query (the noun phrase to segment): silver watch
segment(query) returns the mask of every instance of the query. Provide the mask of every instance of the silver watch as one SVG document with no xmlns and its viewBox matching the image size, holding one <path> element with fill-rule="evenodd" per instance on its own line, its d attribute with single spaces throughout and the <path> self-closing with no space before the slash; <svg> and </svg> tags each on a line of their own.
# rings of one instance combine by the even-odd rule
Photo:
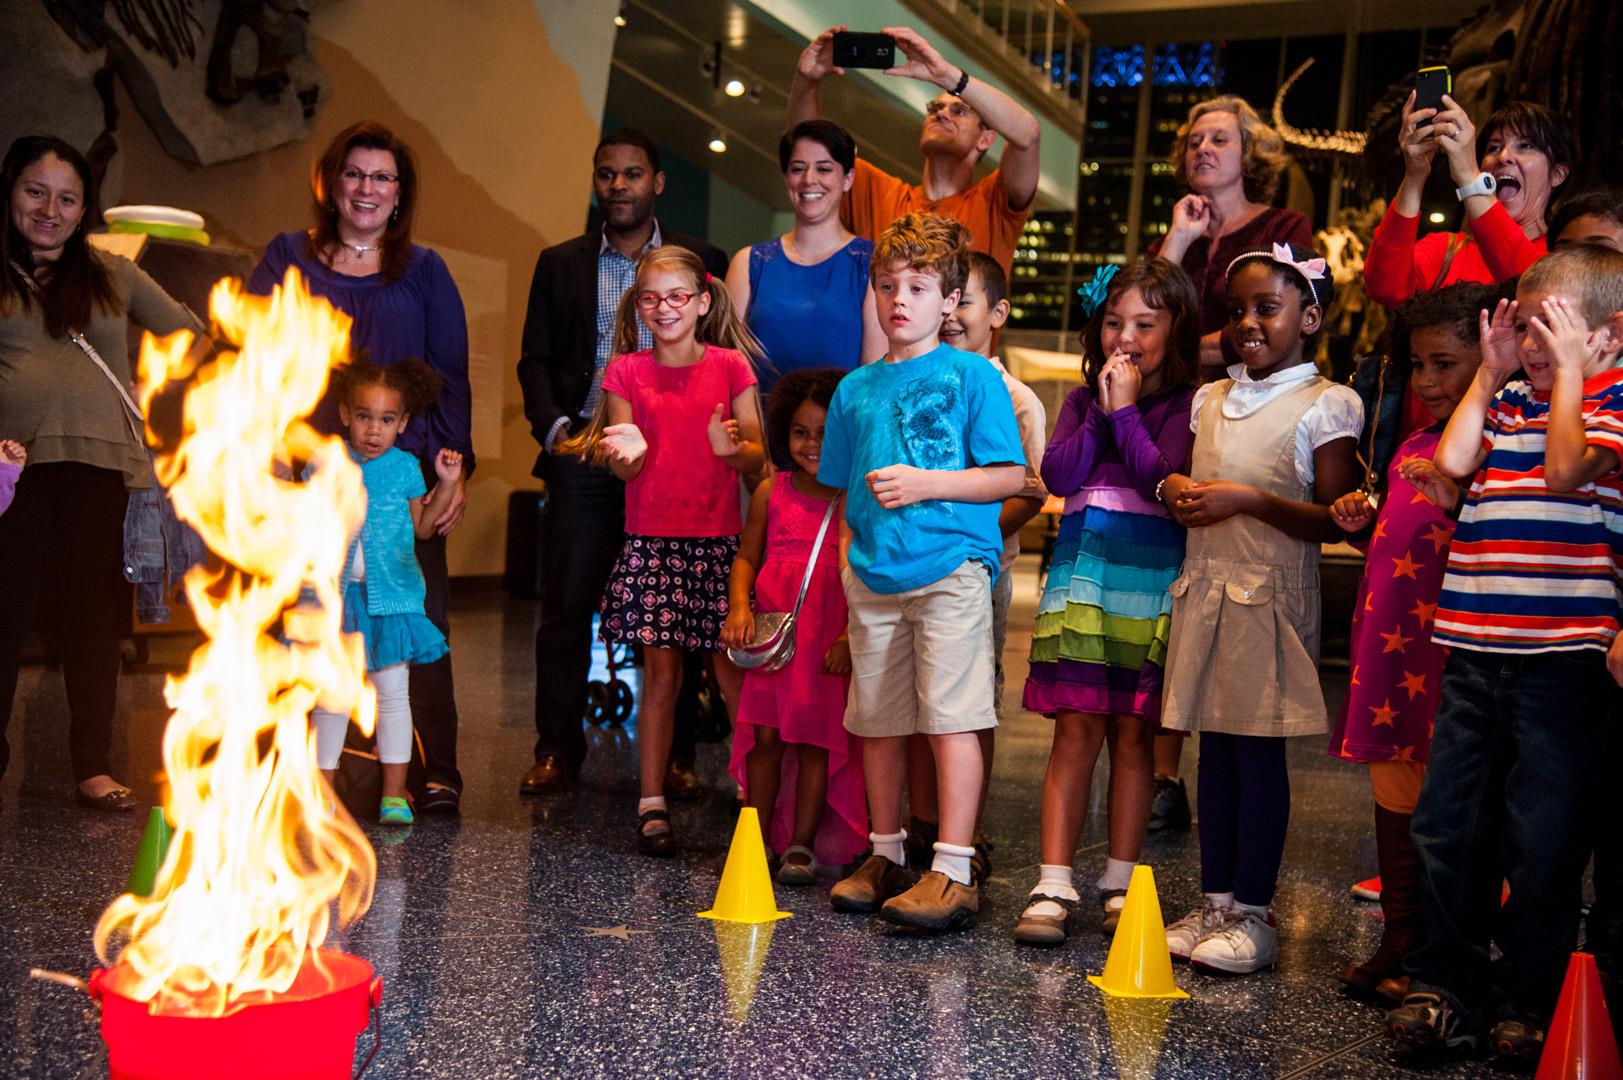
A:
<svg viewBox="0 0 1623 1080">
<path fill-rule="evenodd" d="M 1493 195 L 1497 186 L 1493 176 L 1489 173 L 1483 172 L 1467 185 L 1456 189 L 1457 198 L 1462 202 L 1470 197 L 1478 195 Z"/>
</svg>

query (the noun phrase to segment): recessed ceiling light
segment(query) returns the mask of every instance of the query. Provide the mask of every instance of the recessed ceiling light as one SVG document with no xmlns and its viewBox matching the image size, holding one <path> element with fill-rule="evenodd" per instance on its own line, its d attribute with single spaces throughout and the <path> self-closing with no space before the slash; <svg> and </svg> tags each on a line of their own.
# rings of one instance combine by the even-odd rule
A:
<svg viewBox="0 0 1623 1080">
<path fill-rule="evenodd" d="M 710 139 L 707 145 L 709 150 L 714 153 L 720 154 L 727 152 L 727 144 L 724 138 L 718 133 Z"/>
<path fill-rule="evenodd" d="M 724 92 L 731 97 L 738 97 L 742 96 L 746 93 L 747 89 L 746 85 L 740 80 L 735 78 L 727 81 L 724 87 Z"/>
<path fill-rule="evenodd" d="M 618 27 L 622 28 L 627 25 L 627 21 L 623 14 L 618 14 L 618 12 L 614 18 L 614 24 Z"/>
</svg>

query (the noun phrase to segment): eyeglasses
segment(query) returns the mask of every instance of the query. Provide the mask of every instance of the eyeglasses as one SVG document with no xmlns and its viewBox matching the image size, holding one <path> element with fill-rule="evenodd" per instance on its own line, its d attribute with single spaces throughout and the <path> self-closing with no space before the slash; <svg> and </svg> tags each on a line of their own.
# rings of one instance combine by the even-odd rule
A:
<svg viewBox="0 0 1623 1080">
<path fill-rule="evenodd" d="M 663 300 L 672 310 L 678 310 L 686 306 L 695 297 L 694 293 L 680 290 L 676 290 L 664 295 L 652 292 L 643 292 L 635 295 L 635 303 L 638 308 L 645 310 L 654 310 Z"/>
<path fill-rule="evenodd" d="M 387 172 L 378 172 L 366 173 L 357 169 L 346 167 L 340 174 L 343 179 L 351 183 L 357 184 L 368 179 L 380 186 L 386 186 L 398 183 L 400 176 Z"/>
</svg>

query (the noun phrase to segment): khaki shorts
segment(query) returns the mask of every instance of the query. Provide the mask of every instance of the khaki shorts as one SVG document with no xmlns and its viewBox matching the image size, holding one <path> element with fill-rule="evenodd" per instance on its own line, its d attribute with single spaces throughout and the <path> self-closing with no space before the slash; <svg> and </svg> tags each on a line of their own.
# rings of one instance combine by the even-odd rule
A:
<svg viewBox="0 0 1623 1080">
<path fill-rule="evenodd" d="M 917 733 L 948 734 L 996 727 L 990 573 L 979 561 L 967 560 L 946 577 L 912 590 L 895 594 L 875 594 L 848 566 L 841 572 L 848 605 L 853 674 L 845 724 L 848 731 L 862 737 L 894 737 Z"/>
</svg>

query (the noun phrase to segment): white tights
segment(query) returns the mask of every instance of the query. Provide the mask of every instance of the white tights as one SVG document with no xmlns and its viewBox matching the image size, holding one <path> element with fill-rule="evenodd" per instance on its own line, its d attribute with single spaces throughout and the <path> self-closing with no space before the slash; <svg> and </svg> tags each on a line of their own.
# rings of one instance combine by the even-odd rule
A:
<svg viewBox="0 0 1623 1080">
<path fill-rule="evenodd" d="M 376 739 L 379 761 L 383 764 L 402 764 L 410 762 L 412 745 L 412 721 L 409 694 L 409 665 L 401 663 L 370 672 L 369 677 L 377 693 Z M 329 771 L 338 768 L 349 720 L 348 716 L 316 709 L 311 716 L 317 732 L 318 765 L 321 769 Z"/>
</svg>

